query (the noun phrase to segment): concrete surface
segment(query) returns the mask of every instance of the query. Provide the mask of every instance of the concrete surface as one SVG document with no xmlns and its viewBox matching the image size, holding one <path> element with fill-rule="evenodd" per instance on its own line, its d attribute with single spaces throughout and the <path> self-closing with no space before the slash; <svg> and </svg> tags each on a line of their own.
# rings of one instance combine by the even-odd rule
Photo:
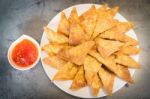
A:
<svg viewBox="0 0 150 99">
<path fill-rule="evenodd" d="M 102 4 L 106 3 L 111 6 L 120 6 L 120 12 L 123 16 L 129 20 L 134 22 L 136 24 L 135 31 L 137 35 L 140 42 L 140 46 L 143 52 L 140 55 L 140 61 L 142 68 L 136 71 L 134 76 L 135 84 L 127 85 L 123 88 L 111 96 L 104 97 L 100 99 L 150 99 L 150 51 L 150 11 L 150 0 L 0 0 L 0 99 L 55 99 L 53 98 L 62 99 L 73 99 L 77 98 L 67 94 L 60 90 L 54 85 L 50 81 L 46 75 L 42 67 L 41 62 L 38 63 L 36 67 L 30 70 L 24 72 L 13 69 L 9 64 L 7 58 L 7 51 L 11 43 L 20 36 L 24 33 L 29 35 L 33 37 L 40 43 L 41 35 L 42 37 L 43 26 L 47 25 L 50 20 L 59 12 L 65 8 L 76 4 L 87 3 L 93 3 Z"/>
</svg>

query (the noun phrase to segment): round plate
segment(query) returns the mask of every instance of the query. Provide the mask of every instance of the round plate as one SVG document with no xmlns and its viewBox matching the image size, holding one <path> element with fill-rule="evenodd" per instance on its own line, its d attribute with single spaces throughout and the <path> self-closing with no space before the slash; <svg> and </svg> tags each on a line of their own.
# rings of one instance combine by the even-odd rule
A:
<svg viewBox="0 0 150 99">
<path fill-rule="evenodd" d="M 69 89 L 70 86 L 72 82 L 73 81 L 70 80 L 66 81 L 53 81 L 54 84 L 59 88 L 65 92 L 71 95 L 84 98 L 94 98 L 102 97 L 107 95 L 103 89 L 100 89 L 99 94 L 95 97 L 93 96 L 91 91 L 89 87 L 88 86 L 76 91 L 73 91 Z M 56 73 L 57 71 L 57 70 L 43 63 L 42 59 L 48 55 L 46 53 L 42 51 L 41 55 L 41 59 L 43 67 L 46 73 L 50 80 L 52 80 L 52 79 Z M 60 19 L 60 13 L 59 13 L 49 22 L 48 27 L 49 27 L 55 31 L 57 31 L 58 24 Z M 117 77 L 116 76 L 113 88 L 113 93 L 117 91 L 123 87 L 126 83 L 126 82 L 122 80 Z M 78 4 L 80 5 L 75 5 L 75 6 L 77 9 L 78 14 L 80 15 L 93 5 L 94 4 Z M 48 41 L 48 40 L 45 32 L 44 31 L 41 41 L 41 47 L 49 42 Z M 128 35 L 133 38 L 137 40 L 137 37 L 134 31 L 132 30 L 131 30 L 127 32 L 127 36 Z M 122 21 L 127 22 L 127 21 L 121 14 L 117 13 L 117 16 L 116 14 L 115 19 L 119 19 L 117 20 Z M 62 11 L 65 12 L 66 16 L 69 17 L 72 7 L 70 7 Z M 129 70 L 131 74 L 132 77 L 135 71 L 135 69 L 129 69 Z M 136 56 L 132 56 L 137 62 L 139 58 L 139 55 L 134 55 Z M 95 4 L 96 7 L 102 6 L 100 5 Z"/>
</svg>

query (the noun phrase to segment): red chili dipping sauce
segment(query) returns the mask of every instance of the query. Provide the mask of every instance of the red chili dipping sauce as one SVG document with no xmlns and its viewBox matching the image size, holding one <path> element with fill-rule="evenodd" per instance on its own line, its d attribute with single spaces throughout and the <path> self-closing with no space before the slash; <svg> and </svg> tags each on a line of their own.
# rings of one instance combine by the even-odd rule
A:
<svg viewBox="0 0 150 99">
<path fill-rule="evenodd" d="M 38 56 L 38 50 L 35 44 L 29 40 L 27 39 L 25 39 L 23 40 L 15 46 L 13 50 L 12 49 L 12 54 L 11 58 L 12 56 L 12 61 L 18 66 L 23 67 L 27 67 L 31 65 L 37 60 Z"/>
</svg>

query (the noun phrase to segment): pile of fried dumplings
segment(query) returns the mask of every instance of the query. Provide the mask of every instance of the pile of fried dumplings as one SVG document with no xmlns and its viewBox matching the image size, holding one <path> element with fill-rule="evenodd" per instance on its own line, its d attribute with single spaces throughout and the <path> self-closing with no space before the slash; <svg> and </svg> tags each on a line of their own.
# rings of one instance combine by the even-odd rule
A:
<svg viewBox="0 0 150 99">
<path fill-rule="evenodd" d="M 76 7 L 72 7 L 69 17 L 66 17 L 65 13 L 61 11 L 60 18 L 60 22 L 59 20 L 57 31 L 52 30 L 50 27 L 46 26 L 44 27 L 44 31 L 47 35 L 49 43 L 43 46 L 42 45 L 42 50 L 48 54 L 42 61 L 46 64 L 58 70 L 52 80 L 59 81 L 72 80 L 72 84 L 70 85 L 70 89 L 75 91 L 87 86 L 89 86 L 92 91 L 93 96 L 98 96 L 100 88 L 104 88 L 107 94 L 112 94 L 114 82 L 116 76 L 125 81 L 129 83 L 133 83 L 134 82 L 129 72 L 129 68 L 140 68 L 140 64 L 135 61 L 131 56 L 135 55 L 140 53 L 140 48 L 136 46 L 138 46 L 138 41 L 131 37 L 125 34 L 135 26 L 132 22 L 122 22 L 114 18 L 118 11 L 120 7 L 115 7 L 111 8 L 106 5 L 103 5 L 97 8 L 93 4 L 89 9 L 80 15 L 79 16 Z"/>
</svg>

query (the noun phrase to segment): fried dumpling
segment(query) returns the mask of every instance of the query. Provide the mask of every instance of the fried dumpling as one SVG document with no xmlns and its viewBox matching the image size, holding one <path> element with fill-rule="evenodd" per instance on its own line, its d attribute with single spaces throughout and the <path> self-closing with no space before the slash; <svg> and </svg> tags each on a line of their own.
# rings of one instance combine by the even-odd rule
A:
<svg viewBox="0 0 150 99">
<path fill-rule="evenodd" d="M 100 79 L 98 75 L 99 74 L 95 74 L 93 78 L 93 80 L 90 86 L 91 86 L 92 92 L 94 96 L 97 96 L 99 92 L 100 88 L 102 88 L 102 84 Z"/>
<path fill-rule="evenodd" d="M 116 40 L 125 41 L 125 34 L 124 33 L 131 29 L 132 27 L 133 29 L 133 24 L 130 22 L 116 22 L 115 26 L 112 28 L 108 30 L 101 34 L 100 33 L 100 37 L 110 39 Z"/>
<path fill-rule="evenodd" d="M 44 27 L 44 30 L 47 34 L 48 38 L 50 41 L 50 42 L 58 44 L 65 44 L 69 42 L 69 40 L 65 35 L 55 32 L 49 28 L 48 27 Z"/>
<path fill-rule="evenodd" d="M 112 28 L 106 31 L 100 35 L 100 37 L 114 40 L 125 41 L 125 34 L 123 33 L 125 33 L 131 29 L 132 27 L 133 29 L 133 23 L 129 22 L 117 22 L 116 26 L 115 26 Z"/>
<path fill-rule="evenodd" d="M 80 23 L 79 17 L 77 12 L 76 7 L 73 7 L 70 15 L 68 19 L 70 23 L 75 22 Z"/>
<path fill-rule="evenodd" d="M 62 33 L 66 35 L 69 35 L 69 22 L 67 18 L 66 17 L 65 13 L 63 12 L 61 12 L 61 14 L 60 18 L 61 16 L 60 21 L 58 27 L 58 32 Z"/>
<path fill-rule="evenodd" d="M 81 66 L 74 79 L 73 80 L 72 84 L 71 85 L 70 89 L 75 90 L 77 90 L 86 86 L 87 85 L 86 82 L 84 71 L 84 70 L 83 66 Z"/>
<path fill-rule="evenodd" d="M 97 12 L 100 17 L 101 15 L 101 14 L 105 13 L 108 9 L 109 8 L 107 4 L 105 4 L 101 6 L 96 9 Z"/>
<path fill-rule="evenodd" d="M 94 57 L 100 62 L 104 64 L 105 62 L 104 58 L 95 50 L 91 50 L 88 54 Z"/>
<path fill-rule="evenodd" d="M 70 59 L 69 50 L 72 48 L 67 48 L 66 50 L 66 48 L 62 48 L 57 54 L 58 57 L 66 61 L 70 61 Z"/>
<path fill-rule="evenodd" d="M 118 33 L 114 31 L 113 32 L 111 28 L 110 30 L 108 30 L 101 34 L 100 35 L 99 37 L 107 39 L 114 40 L 124 41 L 125 37 L 125 34 L 123 33 Z"/>
<path fill-rule="evenodd" d="M 135 68 L 140 68 L 140 64 L 135 61 L 134 59 L 127 55 L 120 54 L 116 56 L 116 62 L 119 64 L 121 64 L 128 67 Z"/>
<path fill-rule="evenodd" d="M 140 52 L 140 48 L 138 48 L 135 46 L 127 46 L 123 47 L 116 53 L 120 54 L 133 55 L 139 54 Z"/>
<path fill-rule="evenodd" d="M 94 73 L 98 73 L 99 70 L 101 65 L 103 64 L 100 63 L 94 58 L 88 55 L 87 55 L 84 61 L 84 70 L 87 71 L 92 71 Z"/>
<path fill-rule="evenodd" d="M 123 43 L 122 43 L 118 41 L 105 40 L 100 38 L 97 38 L 96 41 L 97 48 L 100 54 L 105 58 L 109 56 L 113 53 L 119 50 L 122 45 L 123 47 Z"/>
<path fill-rule="evenodd" d="M 125 39 L 125 34 L 122 33 L 125 33 L 131 29 L 132 27 L 133 29 L 133 23 L 129 22 L 117 22 L 115 26 L 109 30 L 106 31 L 100 35 L 100 37 L 105 38 L 117 40 L 124 41 Z"/>
<path fill-rule="evenodd" d="M 116 64 L 114 56 L 110 56 L 106 61 L 106 67 L 116 74 L 117 76 L 126 81 L 130 83 L 133 83 L 133 81 L 130 75 L 130 73 L 128 69 L 129 68 L 124 67 L 120 65 Z"/>
<path fill-rule="evenodd" d="M 134 27 L 134 24 L 131 22 L 118 22 L 116 26 L 117 30 L 116 28 L 116 32 L 125 33 Z"/>
<path fill-rule="evenodd" d="M 73 21 L 70 25 L 70 29 L 69 40 L 69 44 L 73 45 L 77 45 L 83 42 L 87 39 L 87 36 L 84 31 L 80 25 L 81 24 L 79 24 L 75 21 Z"/>
<path fill-rule="evenodd" d="M 46 51 L 44 52 L 48 53 L 49 56 L 52 56 L 56 54 L 54 53 L 53 52 L 51 48 L 51 44 L 47 44 L 42 47 L 42 51 Z M 54 51 L 59 50 L 57 48 L 55 49 L 54 47 Z"/>
<path fill-rule="evenodd" d="M 71 48 L 67 50 L 61 50 L 58 54 L 58 56 L 64 59 L 72 62 L 78 65 L 82 65 L 87 54 L 92 48 L 95 44 L 95 42 L 93 41 L 87 41 L 81 44 Z"/>
<path fill-rule="evenodd" d="M 97 9 L 97 14 L 98 12 L 99 17 L 104 18 L 113 18 L 117 13 L 119 9 L 119 7 L 117 6 L 113 8 L 109 8 L 108 5 L 104 4 L 106 5 L 103 5 Z"/>
<path fill-rule="evenodd" d="M 91 38 L 92 34 L 93 34 L 97 19 L 97 15 L 95 6 L 93 5 L 92 7 L 80 16 L 80 18 L 81 24 L 85 31 L 89 39 Z"/>
<path fill-rule="evenodd" d="M 94 51 L 90 51 L 89 54 L 94 57 L 103 64 L 111 71 L 117 75 L 117 76 L 126 81 L 130 83 L 133 83 L 133 81 L 127 68 L 119 65 L 116 65 L 115 58 L 114 56 L 110 56 L 106 59 L 102 58 L 102 57 L 98 52 Z"/>
<path fill-rule="evenodd" d="M 114 15 L 113 10 L 115 9 L 111 10 L 112 9 L 107 10 L 107 6 L 103 6 L 97 9 L 98 15 L 97 21 L 95 27 L 94 32 L 91 38 L 94 39 L 95 38 L 100 34 L 109 29 L 110 29 L 116 25 L 118 21 L 113 19 L 113 13 Z"/>
<path fill-rule="evenodd" d="M 94 58 L 88 55 L 88 57 L 87 55 L 84 61 L 85 78 L 86 78 L 88 84 L 91 88 L 94 96 L 96 96 L 98 94 L 99 90 L 101 87 L 102 86 L 101 81 L 98 76 L 99 75 L 97 75 L 101 65 L 101 63 L 100 63 Z"/>
<path fill-rule="evenodd" d="M 44 63 L 48 65 L 57 69 L 59 69 L 63 67 L 66 63 L 67 62 L 63 60 L 56 56 L 47 56 L 49 57 L 45 57 L 43 60 Z"/>
<path fill-rule="evenodd" d="M 88 39 L 87 35 L 85 33 L 83 28 L 81 27 L 79 18 L 75 7 L 73 7 L 73 8 L 70 15 L 69 19 L 70 23 L 70 27 L 69 40 L 69 44 L 73 45 L 77 45 L 83 42 L 87 39 Z"/>
<path fill-rule="evenodd" d="M 104 88 L 108 94 L 112 94 L 113 88 L 114 83 L 115 75 L 107 70 L 101 67 L 98 73 L 100 78 L 101 78 L 102 83 Z"/>
<path fill-rule="evenodd" d="M 63 44 L 65 45 L 55 44 L 50 43 L 45 45 L 42 47 L 43 52 L 44 51 L 47 52 L 50 56 L 53 55 L 57 54 L 62 48 L 67 48 L 68 47 L 69 49 L 70 46 Z"/>
<path fill-rule="evenodd" d="M 116 64 L 116 68 L 119 68 L 117 70 L 121 72 L 116 72 L 118 76 L 119 77 L 126 81 L 130 83 L 134 83 L 134 82 L 127 67 L 125 67 L 119 64 Z"/>
<path fill-rule="evenodd" d="M 138 41 L 131 37 L 127 35 L 125 35 L 125 45 L 123 46 L 129 46 L 130 45 L 134 46 L 138 44 Z"/>
<path fill-rule="evenodd" d="M 117 6 L 112 8 L 111 8 L 107 10 L 107 14 L 108 12 L 112 18 L 116 15 L 119 9 L 119 7 Z"/>
<path fill-rule="evenodd" d="M 92 36 L 92 40 L 93 39 L 99 35 L 100 34 L 109 29 L 110 29 L 116 25 L 117 21 L 113 19 L 103 19 L 99 18 L 99 21 L 98 19 L 95 27 L 94 32 Z"/>
<path fill-rule="evenodd" d="M 53 79 L 54 80 L 73 80 L 77 72 L 79 67 L 70 62 L 66 63 L 63 67 L 59 69 L 57 73 L 55 75 Z"/>
</svg>

